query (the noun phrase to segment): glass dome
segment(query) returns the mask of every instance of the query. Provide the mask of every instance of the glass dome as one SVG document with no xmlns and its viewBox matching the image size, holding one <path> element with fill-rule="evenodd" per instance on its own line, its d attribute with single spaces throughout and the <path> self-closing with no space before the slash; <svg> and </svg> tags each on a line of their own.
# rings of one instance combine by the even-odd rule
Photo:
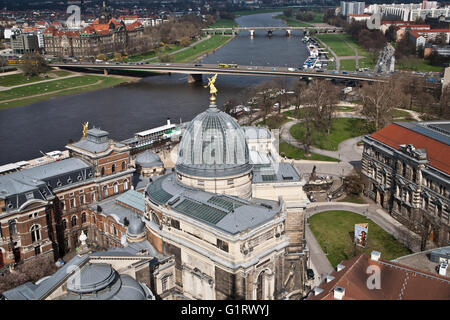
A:
<svg viewBox="0 0 450 320">
<path fill-rule="evenodd" d="M 176 169 L 178 173 L 184 174 L 197 177 L 223 177 L 236 175 L 250 171 L 253 168 L 249 162 L 249 153 L 244 133 L 237 122 L 229 115 L 217 109 L 213 102 L 206 111 L 196 116 L 191 122 L 184 133 L 179 148 L 179 153 L 176 165 Z"/>
</svg>

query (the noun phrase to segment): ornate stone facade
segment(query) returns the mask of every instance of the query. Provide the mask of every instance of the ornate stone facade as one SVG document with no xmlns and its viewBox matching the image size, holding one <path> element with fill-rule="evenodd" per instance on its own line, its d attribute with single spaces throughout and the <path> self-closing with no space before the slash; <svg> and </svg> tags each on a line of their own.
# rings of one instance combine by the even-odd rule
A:
<svg viewBox="0 0 450 320">
<path fill-rule="evenodd" d="M 363 137 L 364 147 L 362 162 L 362 172 L 365 177 L 365 194 L 391 213 L 394 218 L 423 237 L 423 245 L 426 240 L 432 240 L 439 245 L 448 245 L 450 241 L 449 232 L 450 199 L 449 144 L 449 133 L 442 129 L 448 126 L 448 122 L 410 124 L 402 123 L 394 123 L 370 136 Z"/>
</svg>

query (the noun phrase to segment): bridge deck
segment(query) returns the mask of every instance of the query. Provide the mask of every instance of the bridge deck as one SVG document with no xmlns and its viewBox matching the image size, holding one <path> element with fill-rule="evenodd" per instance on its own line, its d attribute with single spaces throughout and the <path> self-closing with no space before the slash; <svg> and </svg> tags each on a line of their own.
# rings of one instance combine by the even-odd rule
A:
<svg viewBox="0 0 450 320">
<path fill-rule="evenodd" d="M 79 64 L 57 63 L 51 63 L 51 67 L 86 69 L 115 70 L 148 71 L 155 71 L 165 73 L 200 74 L 222 74 L 248 76 L 278 76 L 301 77 L 329 78 L 333 79 L 353 80 L 368 81 L 385 82 L 388 78 L 369 73 L 353 72 L 345 74 L 336 72 L 327 71 L 321 72 L 296 70 L 291 72 L 287 67 L 248 66 L 241 65 L 236 68 L 225 68 L 212 64 L 195 64 L 173 63 L 150 63 L 141 65 L 119 64 Z"/>
</svg>

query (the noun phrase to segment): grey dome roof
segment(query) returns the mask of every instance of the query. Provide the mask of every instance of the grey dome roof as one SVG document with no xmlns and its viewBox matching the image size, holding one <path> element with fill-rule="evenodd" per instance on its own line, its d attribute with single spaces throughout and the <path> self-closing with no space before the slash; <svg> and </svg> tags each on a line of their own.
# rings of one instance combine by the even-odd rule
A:
<svg viewBox="0 0 450 320">
<path fill-rule="evenodd" d="M 86 293 L 95 292 L 105 288 L 113 283 L 116 278 L 116 273 L 114 269 L 108 264 L 97 263 L 93 264 L 89 264 L 82 268 L 80 272 L 73 275 L 68 279 L 67 285 L 67 289 L 72 292 L 77 293 Z"/>
<path fill-rule="evenodd" d="M 145 225 L 141 218 L 137 215 L 139 214 L 134 214 L 136 215 L 132 215 L 129 220 L 129 224 L 127 228 L 127 234 L 134 236 L 141 235 L 145 230 Z"/>
<path fill-rule="evenodd" d="M 249 162 L 249 153 L 247 144 L 244 133 L 240 126 L 232 117 L 225 113 L 218 110 L 213 103 L 206 111 L 201 113 L 194 118 L 184 132 L 179 148 L 179 153 L 176 165 L 176 169 L 179 173 L 199 177 L 222 177 L 235 175 L 250 171 L 252 166 Z"/>
<path fill-rule="evenodd" d="M 143 167 L 149 167 L 162 166 L 163 163 L 158 155 L 150 151 L 151 150 L 146 150 L 145 152 L 141 153 L 137 156 L 135 161 L 136 165 L 139 165 Z"/>
</svg>

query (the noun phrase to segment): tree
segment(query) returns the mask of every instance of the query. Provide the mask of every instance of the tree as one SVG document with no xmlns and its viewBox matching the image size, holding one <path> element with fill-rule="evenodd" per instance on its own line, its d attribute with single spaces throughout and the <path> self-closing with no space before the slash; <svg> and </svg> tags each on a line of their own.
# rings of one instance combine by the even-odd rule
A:
<svg viewBox="0 0 450 320">
<path fill-rule="evenodd" d="M 304 104 L 300 110 L 300 104 L 303 102 L 308 103 L 311 98 L 312 101 L 311 89 L 306 86 L 303 82 L 299 82 L 294 88 L 294 101 L 296 108 L 295 110 L 298 112 L 298 118 L 303 120 L 305 131 L 303 138 L 303 144 L 305 149 L 305 153 L 308 157 L 310 154 L 310 147 L 312 144 L 312 134 L 314 123 L 315 110 L 310 106 Z"/>
<path fill-rule="evenodd" d="M 23 71 L 25 76 L 28 77 L 32 76 L 36 76 L 40 74 L 45 73 L 50 69 L 47 62 L 45 60 L 40 54 L 36 53 L 28 53 L 23 56 L 23 58 L 24 62 L 22 66 Z"/>
<path fill-rule="evenodd" d="M 396 29 L 394 25 L 390 25 L 388 29 L 386 30 L 385 37 L 388 42 L 392 42 L 396 41 Z"/>
<path fill-rule="evenodd" d="M 255 89 L 257 99 L 257 103 L 258 107 L 262 109 L 264 122 L 266 121 L 267 117 L 267 116 L 272 110 L 274 102 L 275 94 L 276 89 L 275 91 L 276 84 L 270 81 L 268 82 L 264 82 L 256 86 Z"/>
<path fill-rule="evenodd" d="M 29 281 L 35 282 L 44 277 L 52 274 L 56 271 L 56 267 L 52 261 L 46 256 L 41 255 L 29 260 L 24 262 L 11 272 L 0 276 L 0 293 L 11 289 L 21 285 Z"/>
<path fill-rule="evenodd" d="M 288 8 L 288 9 L 283 10 L 283 15 L 287 17 L 291 17 L 293 14 L 293 10 L 292 8 Z"/>
<path fill-rule="evenodd" d="M 339 100 L 339 89 L 330 80 L 313 80 L 308 86 L 308 88 L 305 92 L 304 99 L 305 103 L 314 108 L 314 125 L 317 130 L 323 130 L 330 134 L 332 125 L 332 121 L 335 111 L 335 106 Z"/>
<path fill-rule="evenodd" d="M 105 54 L 98 54 L 97 57 L 98 60 L 106 61 L 107 58 L 106 58 Z"/>
<path fill-rule="evenodd" d="M 4 57 L 0 57 L 0 67 L 2 70 L 2 72 L 4 72 L 4 68 L 8 63 L 8 62 Z"/>
<path fill-rule="evenodd" d="M 114 60 L 120 62 L 123 60 L 122 54 L 120 53 L 114 53 Z"/>
<path fill-rule="evenodd" d="M 440 108 L 439 113 L 441 117 L 446 118 L 450 118 L 450 85 L 445 86 L 447 87 L 443 87 L 440 99 Z"/>
<path fill-rule="evenodd" d="M 365 83 L 361 89 L 360 94 L 363 106 L 362 110 L 362 114 L 369 118 L 374 122 L 375 130 L 379 130 L 380 129 L 392 121 L 393 115 L 393 110 L 401 105 L 405 100 L 405 96 L 401 94 L 401 90 L 398 83 L 393 80 L 386 82 L 378 82 L 370 84 Z"/>
</svg>

